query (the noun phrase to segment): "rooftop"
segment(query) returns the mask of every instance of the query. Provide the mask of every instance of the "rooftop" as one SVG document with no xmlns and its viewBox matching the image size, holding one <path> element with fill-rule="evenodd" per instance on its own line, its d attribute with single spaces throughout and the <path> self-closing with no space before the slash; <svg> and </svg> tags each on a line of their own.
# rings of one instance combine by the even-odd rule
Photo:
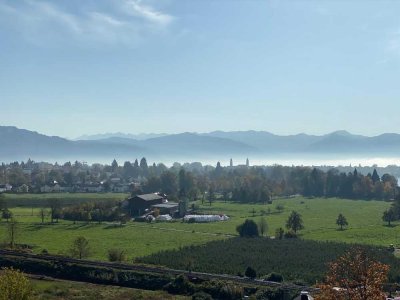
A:
<svg viewBox="0 0 400 300">
<path fill-rule="evenodd" d="M 157 194 L 144 194 L 142 195 L 138 195 L 132 198 L 135 198 L 136 197 L 146 201 L 157 200 L 163 199 L 163 197 Z"/>
<path fill-rule="evenodd" d="M 157 208 L 174 208 L 179 206 L 179 204 L 174 202 L 170 202 L 168 203 L 164 203 L 160 204 L 152 205 L 152 207 Z"/>
</svg>

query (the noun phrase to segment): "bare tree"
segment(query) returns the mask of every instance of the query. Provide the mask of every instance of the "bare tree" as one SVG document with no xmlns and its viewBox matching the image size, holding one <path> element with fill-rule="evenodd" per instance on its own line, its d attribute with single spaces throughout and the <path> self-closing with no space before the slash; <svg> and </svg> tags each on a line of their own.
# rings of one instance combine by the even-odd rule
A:
<svg viewBox="0 0 400 300">
<path fill-rule="evenodd" d="M 81 237 L 77 237 L 73 242 L 72 246 L 70 250 L 72 256 L 81 259 L 89 256 L 91 251 L 90 249 L 89 242 L 85 237 L 79 236 Z"/>
<path fill-rule="evenodd" d="M 41 208 L 38 215 L 41 219 L 41 222 L 43 225 L 45 217 L 48 215 L 48 211 L 44 208 Z"/>
<path fill-rule="evenodd" d="M 11 217 L 11 219 L 9 223 L 8 221 L 7 228 L 9 240 L 9 244 L 11 248 L 13 248 L 15 247 L 15 243 L 16 237 L 18 230 L 18 223 L 14 217 Z"/>
<path fill-rule="evenodd" d="M 259 222 L 258 225 L 260 234 L 262 235 L 260 236 L 265 236 L 263 235 L 267 234 L 268 229 L 268 225 L 265 218 L 263 217 L 262 217 Z"/>
</svg>

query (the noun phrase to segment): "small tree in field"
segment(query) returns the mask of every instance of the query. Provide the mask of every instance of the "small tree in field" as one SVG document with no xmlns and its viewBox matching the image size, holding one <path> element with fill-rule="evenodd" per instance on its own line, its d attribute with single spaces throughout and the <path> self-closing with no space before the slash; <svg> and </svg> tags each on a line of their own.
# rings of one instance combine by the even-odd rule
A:
<svg viewBox="0 0 400 300">
<path fill-rule="evenodd" d="M 280 228 L 276 229 L 275 234 L 275 239 L 277 239 L 282 240 L 284 236 L 284 230 L 281 226 Z"/>
<path fill-rule="evenodd" d="M 331 264 L 327 275 L 325 283 L 319 286 L 321 291 L 317 296 L 316 300 L 329 300 L 333 299 L 340 300 L 377 300 L 386 299 L 386 295 L 383 291 L 383 284 L 386 283 L 389 266 L 376 261 L 372 259 L 361 249 L 353 249 Z"/>
<path fill-rule="evenodd" d="M 387 210 L 384 212 L 382 217 L 383 221 L 387 222 L 389 227 L 390 225 L 391 227 L 391 222 L 396 220 L 396 214 L 393 208 L 389 208 L 391 209 Z"/>
<path fill-rule="evenodd" d="M 18 222 L 12 216 L 10 222 L 9 221 L 7 225 L 7 229 L 9 240 L 9 246 L 12 248 L 16 247 L 15 246 L 15 242 L 18 231 Z"/>
<path fill-rule="evenodd" d="M 343 230 L 343 227 L 348 225 L 348 223 L 345 217 L 343 216 L 345 215 L 339 214 L 337 219 L 336 222 L 337 225 L 340 226 L 340 230 Z"/>
<path fill-rule="evenodd" d="M 259 232 L 261 236 L 263 236 L 267 233 L 268 229 L 268 225 L 265 218 L 263 217 L 262 217 L 259 222 L 258 225 Z"/>
<path fill-rule="evenodd" d="M 8 223 L 9 221 L 9 219 L 12 218 L 12 214 L 13 215 L 11 211 L 9 209 L 5 208 L 6 209 L 3 209 L 2 213 L 2 217 L 4 220 L 5 218 Z"/>
<path fill-rule="evenodd" d="M 48 215 L 48 211 L 44 208 L 42 208 L 39 210 L 39 214 L 37 215 L 41 218 L 41 222 L 43 225 L 45 217 Z"/>
<path fill-rule="evenodd" d="M 259 235 L 257 224 L 252 220 L 246 219 L 244 223 L 236 227 L 237 231 L 241 237 L 258 237 Z"/>
<path fill-rule="evenodd" d="M 0 300 L 28 300 L 33 298 L 32 292 L 32 288 L 30 282 L 25 275 L 18 270 L 15 270 L 11 268 L 5 268 L 0 271 Z"/>
<path fill-rule="evenodd" d="M 289 217 L 286 224 L 287 229 L 289 229 L 293 230 L 295 234 L 296 234 L 298 230 L 304 229 L 303 222 L 301 215 L 298 212 L 294 211 L 293 210 Z"/>
<path fill-rule="evenodd" d="M 72 256 L 81 259 L 87 257 L 90 255 L 90 248 L 89 243 L 87 239 L 81 236 L 82 237 L 77 237 L 73 242 L 72 246 L 70 250 Z"/>
</svg>

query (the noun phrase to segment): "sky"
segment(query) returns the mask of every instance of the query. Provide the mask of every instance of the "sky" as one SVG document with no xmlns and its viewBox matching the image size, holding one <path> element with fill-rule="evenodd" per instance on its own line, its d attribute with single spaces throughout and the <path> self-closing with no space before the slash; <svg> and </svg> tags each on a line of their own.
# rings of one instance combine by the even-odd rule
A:
<svg viewBox="0 0 400 300">
<path fill-rule="evenodd" d="M 311 134 L 325 134 L 339 129 L 371 136 L 386 132 L 400 133 L 400 1 L 336 0 L 327 1 L 275 0 L 268 1 L 242 0 L 90 0 L 0 0 L 0 125 L 11 125 L 51 135 L 73 138 L 81 135 L 110 132 L 150 133 L 206 132 L 216 130 L 264 130 L 279 134 L 293 134 L 303 132 Z"/>
</svg>

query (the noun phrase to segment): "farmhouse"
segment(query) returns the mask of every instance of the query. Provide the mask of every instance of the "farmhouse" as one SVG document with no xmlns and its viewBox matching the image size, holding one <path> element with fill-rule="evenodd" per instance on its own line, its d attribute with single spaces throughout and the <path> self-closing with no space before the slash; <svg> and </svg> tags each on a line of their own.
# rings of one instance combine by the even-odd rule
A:
<svg viewBox="0 0 400 300">
<path fill-rule="evenodd" d="M 161 195 L 154 193 L 153 194 L 149 194 L 137 195 L 128 199 L 123 202 L 122 207 L 126 209 L 132 217 L 133 216 L 137 216 L 142 215 L 145 211 L 149 209 L 154 205 L 161 204 L 167 202 L 165 197 Z"/>
</svg>

